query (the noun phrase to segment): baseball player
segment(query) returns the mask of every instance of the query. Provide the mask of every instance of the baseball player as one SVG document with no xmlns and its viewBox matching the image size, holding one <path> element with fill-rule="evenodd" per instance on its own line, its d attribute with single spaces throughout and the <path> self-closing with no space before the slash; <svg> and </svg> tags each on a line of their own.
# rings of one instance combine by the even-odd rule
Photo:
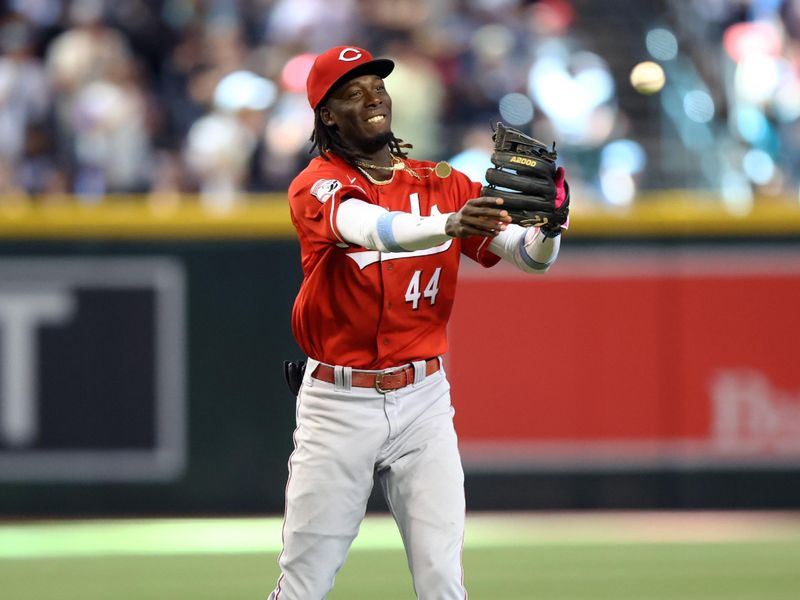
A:
<svg viewBox="0 0 800 600">
<path fill-rule="evenodd" d="M 383 81 L 393 70 L 393 61 L 375 58 L 359 47 L 335 47 L 318 56 L 307 79 L 308 100 L 315 112 L 314 147 L 320 152 L 289 186 L 291 217 L 299 238 L 304 279 L 292 312 L 293 332 L 308 361 L 289 365 L 287 376 L 297 395 L 297 421 L 287 483 L 281 574 L 269 600 L 322 600 L 331 589 L 363 519 L 375 474 L 402 536 L 417 598 L 428 600 L 466 599 L 461 562 L 465 517 L 464 481 L 442 355 L 447 351 L 446 327 L 454 298 L 461 254 L 489 268 L 503 258 L 528 273 L 543 273 L 555 261 L 567 217 L 568 193 L 563 170 L 550 164 L 544 174 L 519 175 L 521 195 L 550 208 L 534 219 L 541 227 L 521 227 L 518 215 L 503 203 L 513 204 L 446 165 L 407 158 L 404 143 L 391 133 L 392 103 Z M 515 160 L 523 166 L 548 162 L 530 157 Z M 500 323 L 489 318 L 484 335 L 492 335 Z"/>
</svg>

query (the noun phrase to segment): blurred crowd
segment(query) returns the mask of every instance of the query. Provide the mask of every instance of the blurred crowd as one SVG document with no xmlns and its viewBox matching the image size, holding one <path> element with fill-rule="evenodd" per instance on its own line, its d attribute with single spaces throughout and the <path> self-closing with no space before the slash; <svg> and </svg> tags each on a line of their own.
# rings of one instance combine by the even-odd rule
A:
<svg viewBox="0 0 800 600">
<path fill-rule="evenodd" d="M 313 117 L 305 96 L 305 78 L 316 53 L 336 44 L 357 44 L 398 64 L 386 85 L 394 101 L 394 133 L 413 144 L 412 157 L 449 161 L 479 180 L 491 147 L 491 123 L 501 120 L 529 131 L 542 140 L 555 140 L 583 197 L 620 204 L 633 200 L 639 187 L 697 185 L 740 194 L 762 188 L 797 192 L 800 109 L 800 2 L 793 0 L 665 0 L 649 3 L 565 0 L 5 0 L 0 21 L 0 194 L 29 196 L 46 201 L 73 196 L 90 203 L 110 195 L 139 194 L 162 200 L 196 192 L 211 207 L 226 208 L 249 192 L 282 191 L 307 161 Z M 753 97 L 743 104 L 734 88 L 737 61 L 724 55 L 722 39 L 731 24 L 756 21 L 771 23 L 774 46 L 764 50 L 780 65 L 772 95 Z M 664 61 L 668 81 L 687 82 L 680 98 L 663 93 L 661 101 L 634 97 L 632 110 L 624 104 L 632 92 L 625 78 L 635 62 L 648 59 Z M 670 98 L 683 104 L 697 85 L 706 90 L 712 109 L 698 112 L 696 96 L 688 109 L 671 114 Z M 677 149 L 690 157 L 684 164 L 669 163 L 653 149 L 672 132 Z M 758 134 L 730 126 L 742 106 L 764 117 Z M 719 147 L 720 138 L 733 149 L 724 160 L 698 166 L 690 154 Z M 655 51 L 644 43 L 648 27 L 666 26 Z M 608 12 L 598 5 L 614 4 L 614 31 L 598 37 Z M 640 126 L 639 117 L 667 122 L 655 133 Z M 601 40 L 626 38 L 630 41 L 607 50 Z M 749 150 L 761 152 L 748 168 L 742 161 Z M 675 39 L 675 54 L 656 55 Z M 637 20 L 633 28 L 620 19 L 631 13 Z M 760 171 L 772 160 L 770 178 Z"/>
</svg>

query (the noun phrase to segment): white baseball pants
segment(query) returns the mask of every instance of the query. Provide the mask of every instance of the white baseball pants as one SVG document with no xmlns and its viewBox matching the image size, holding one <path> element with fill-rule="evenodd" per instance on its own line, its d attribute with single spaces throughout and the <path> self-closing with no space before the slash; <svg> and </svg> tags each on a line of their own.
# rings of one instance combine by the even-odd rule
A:
<svg viewBox="0 0 800 600">
<path fill-rule="evenodd" d="M 405 548 L 417 598 L 421 600 L 465 600 L 461 559 L 465 519 L 464 480 L 453 422 L 450 388 L 443 369 L 425 378 L 424 362 L 415 363 L 415 383 L 399 390 L 383 394 L 372 388 L 349 387 L 348 369 L 337 367 L 336 385 L 310 378 L 317 362 L 310 359 L 297 402 L 297 428 L 294 434 L 295 450 L 290 457 L 282 551 L 279 561 L 282 574 L 268 600 L 323 600 L 330 590 L 363 520 L 373 484 L 373 474 L 377 472 L 389 508 L 398 525 Z"/>
</svg>

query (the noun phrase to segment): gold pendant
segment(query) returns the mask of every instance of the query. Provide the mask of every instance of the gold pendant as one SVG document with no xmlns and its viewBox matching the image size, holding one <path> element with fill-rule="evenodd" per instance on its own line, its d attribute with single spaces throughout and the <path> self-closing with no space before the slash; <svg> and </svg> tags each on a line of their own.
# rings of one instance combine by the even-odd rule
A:
<svg viewBox="0 0 800 600">
<path fill-rule="evenodd" d="M 435 165 L 434 169 L 434 173 L 440 178 L 446 178 L 450 175 L 452 171 L 452 167 L 445 161 L 440 161 Z"/>
</svg>

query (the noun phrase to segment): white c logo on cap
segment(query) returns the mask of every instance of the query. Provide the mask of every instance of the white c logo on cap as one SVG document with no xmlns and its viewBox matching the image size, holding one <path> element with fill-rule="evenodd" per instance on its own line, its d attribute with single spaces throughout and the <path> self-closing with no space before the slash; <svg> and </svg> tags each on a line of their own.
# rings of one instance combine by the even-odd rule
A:
<svg viewBox="0 0 800 600">
<path fill-rule="evenodd" d="M 348 47 L 342 50 L 339 55 L 339 60 L 348 62 L 357 60 L 362 57 L 362 53 L 357 49 Z M 349 57 L 348 53 L 352 53 Z"/>
</svg>

